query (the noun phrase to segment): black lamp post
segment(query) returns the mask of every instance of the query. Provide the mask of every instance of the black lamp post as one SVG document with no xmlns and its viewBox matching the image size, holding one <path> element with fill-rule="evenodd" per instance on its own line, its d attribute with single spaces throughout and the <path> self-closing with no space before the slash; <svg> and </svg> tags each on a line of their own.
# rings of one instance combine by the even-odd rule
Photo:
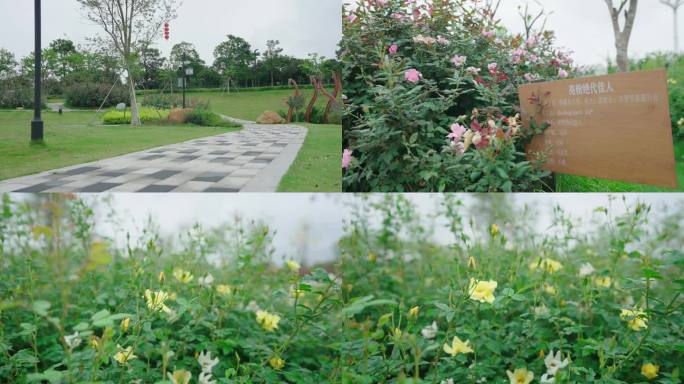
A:
<svg viewBox="0 0 684 384">
<path fill-rule="evenodd" d="M 187 108 L 186 107 L 186 95 L 187 81 L 187 77 L 194 74 L 193 67 L 188 67 L 191 63 L 186 60 L 186 55 L 184 52 L 182 55 L 182 61 L 179 70 L 181 74 L 180 80 L 182 81 L 182 99 L 183 109 Z"/>
<path fill-rule="evenodd" d="M 35 68 L 34 73 L 35 77 L 34 94 L 34 117 L 31 123 L 31 141 L 43 141 L 44 124 L 41 118 L 41 109 L 42 105 L 41 90 L 41 75 L 42 59 L 41 36 L 41 0 L 35 0 Z"/>
</svg>

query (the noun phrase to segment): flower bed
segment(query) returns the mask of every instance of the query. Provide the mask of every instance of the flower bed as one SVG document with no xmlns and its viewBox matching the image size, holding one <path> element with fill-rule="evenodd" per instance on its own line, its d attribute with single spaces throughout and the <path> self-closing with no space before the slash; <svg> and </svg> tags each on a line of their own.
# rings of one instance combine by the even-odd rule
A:
<svg viewBox="0 0 684 384">
<path fill-rule="evenodd" d="M 357 216 L 350 221 L 348 236 L 341 242 L 345 325 L 341 358 L 345 361 L 343 376 L 350 383 L 492 383 L 496 384 L 563 383 L 681 383 L 681 365 L 684 360 L 684 279 L 684 258 L 681 235 L 672 231 L 683 223 L 679 212 L 655 220 L 647 205 L 629 204 L 624 214 L 614 214 L 610 209 L 599 207 L 595 210 L 596 230 L 588 229 L 560 208 L 553 209 L 552 227 L 538 228 L 539 211 L 513 208 L 503 202 L 503 197 L 482 196 L 476 206 L 446 196 L 436 211 L 430 213 L 452 233 L 449 245 L 434 242 L 432 234 L 437 232 L 403 195 L 377 200 L 354 207 Z M 462 219 L 466 210 L 472 213 L 470 225 Z M 485 219 L 498 217 L 493 225 Z"/>
<path fill-rule="evenodd" d="M 344 165 L 344 189 L 348 191 L 520 191 L 542 190 L 548 173 L 540 169 L 545 154 L 537 154 L 529 161 L 523 150 L 533 135 L 543 132 L 544 125 L 524 129 L 519 122 L 517 86 L 524 83 L 568 77 L 572 62 L 568 54 L 554 47 L 554 34 L 547 31 L 531 31 L 527 36 L 513 35 L 495 21 L 493 13 L 478 0 L 434 1 L 378 0 L 361 2 L 358 7 L 346 8 L 341 56 L 344 64 L 345 95 L 347 104 L 344 122 L 344 144 L 352 157 Z"/>
<path fill-rule="evenodd" d="M 183 242 L 173 249 L 157 234 L 154 226 L 145 227 L 139 239 L 118 247 L 96 236 L 92 208 L 82 200 L 66 196 L 53 196 L 31 209 L 30 203 L 12 202 L 7 195 L 1 203 L 0 230 L 2 234 L 0 298 L 0 383 L 194 383 L 207 384 L 226 383 L 329 382 L 339 364 L 336 343 L 339 328 L 336 321 L 340 279 L 320 268 L 306 272 L 292 259 L 279 269 L 271 264 L 273 233 L 265 226 L 246 220 L 206 231 L 198 226 L 179 237 Z M 45 226 L 38 218 L 49 214 L 51 226 Z"/>
</svg>

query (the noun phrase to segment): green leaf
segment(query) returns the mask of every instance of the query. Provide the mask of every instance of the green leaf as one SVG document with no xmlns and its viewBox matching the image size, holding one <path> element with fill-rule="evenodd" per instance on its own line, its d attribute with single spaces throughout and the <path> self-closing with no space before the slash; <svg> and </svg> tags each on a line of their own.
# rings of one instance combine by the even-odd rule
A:
<svg viewBox="0 0 684 384">
<path fill-rule="evenodd" d="M 32 308 L 34 312 L 40 316 L 46 316 L 48 315 L 48 311 L 51 306 L 51 303 L 47 301 L 42 300 L 38 300 L 33 303 Z"/>
<path fill-rule="evenodd" d="M 367 308 L 375 306 L 388 305 L 395 305 L 397 304 L 394 300 L 380 299 L 373 300 L 374 296 L 371 295 L 357 299 L 350 304 L 341 311 L 342 315 L 347 317 L 351 317 L 362 312 Z"/>
<path fill-rule="evenodd" d="M 642 270 L 644 277 L 649 278 L 660 280 L 664 279 L 663 278 L 663 277 L 660 273 L 655 270 L 648 268 L 643 268 Z"/>
</svg>

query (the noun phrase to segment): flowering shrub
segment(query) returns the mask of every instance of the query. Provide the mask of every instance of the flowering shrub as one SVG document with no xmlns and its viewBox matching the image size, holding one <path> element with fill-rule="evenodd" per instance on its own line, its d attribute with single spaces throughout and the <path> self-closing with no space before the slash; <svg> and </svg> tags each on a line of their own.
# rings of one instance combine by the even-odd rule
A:
<svg viewBox="0 0 684 384">
<path fill-rule="evenodd" d="M 684 358 L 684 259 L 681 229 L 684 219 L 682 211 L 654 220 L 648 206 L 639 203 L 629 206 L 625 214 L 615 215 L 607 206 L 595 209 L 595 231 L 581 224 L 559 208 L 552 210 L 553 226 L 536 229 L 539 211 L 511 208 L 505 202 L 506 196 L 478 196 L 469 208 L 452 196 L 445 196 L 439 210 L 429 221 L 417 214 L 416 208 L 400 194 L 358 204 L 347 235 L 341 243 L 345 326 L 342 357 L 346 364 L 342 376 L 345 383 L 483 383 L 506 384 L 537 383 L 681 383 L 681 371 Z M 425 222 L 443 223 L 453 236 L 451 245 L 436 243 L 432 236 L 437 229 Z M 470 223 L 466 225 L 465 212 L 472 212 Z"/>
<path fill-rule="evenodd" d="M 339 362 L 336 346 L 339 285 L 336 277 L 322 269 L 306 272 L 293 260 L 280 270 L 270 266 L 272 233 L 265 226 L 237 221 L 229 227 L 207 232 L 196 226 L 181 236 L 181 247 L 176 250 L 158 236 L 152 227 L 145 229 L 138 241 L 119 248 L 94 234 L 92 211 L 83 201 L 57 196 L 41 199 L 40 208 L 33 208 L 33 203 L 14 203 L 6 195 L 0 207 L 0 264 L 2 271 L 0 285 L 0 382 L 5 383 L 200 383 L 312 383 L 331 382 Z"/>
<path fill-rule="evenodd" d="M 519 123 L 517 86 L 524 83 L 568 77 L 572 62 L 567 53 L 554 48 L 554 36 L 552 32 L 531 31 L 529 36 L 513 35 L 497 22 L 493 11 L 478 0 L 366 0 L 345 9 L 344 34 L 340 55 L 344 64 L 344 81 L 347 106 L 344 122 L 344 145 L 354 158 L 345 168 L 344 189 L 350 191 L 521 191 L 540 190 L 548 173 L 540 169 L 544 156 L 540 153 L 529 162 L 523 148 L 532 136 L 543 131 L 525 129 Z"/>
</svg>

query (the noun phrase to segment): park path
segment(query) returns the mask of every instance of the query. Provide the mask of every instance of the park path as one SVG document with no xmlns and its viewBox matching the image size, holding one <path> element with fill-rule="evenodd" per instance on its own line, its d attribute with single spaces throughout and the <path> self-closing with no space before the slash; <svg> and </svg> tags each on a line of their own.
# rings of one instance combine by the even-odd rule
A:
<svg viewBox="0 0 684 384">
<path fill-rule="evenodd" d="M 242 130 L 149 149 L 120 156 L 48 171 L 33 175 L 11 179 L 0 182 L 0 192 L 73 192 L 77 193 L 122 192 L 275 192 L 280 181 L 296 157 L 308 132 L 306 128 L 294 125 L 259 125 L 254 122 L 224 117 L 243 124 Z"/>
</svg>

